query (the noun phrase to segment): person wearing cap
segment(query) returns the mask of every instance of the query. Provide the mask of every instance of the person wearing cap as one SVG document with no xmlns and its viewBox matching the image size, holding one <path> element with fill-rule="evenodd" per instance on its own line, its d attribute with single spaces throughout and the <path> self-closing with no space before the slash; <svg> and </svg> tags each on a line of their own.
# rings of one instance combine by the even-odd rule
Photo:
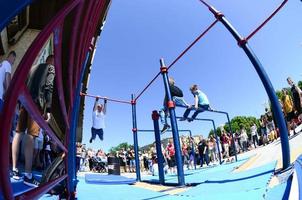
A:
<svg viewBox="0 0 302 200">
<path fill-rule="evenodd" d="M 89 141 L 91 144 L 93 140 L 95 140 L 96 136 L 97 134 L 102 142 L 103 139 L 104 132 L 103 130 L 105 127 L 105 120 L 107 100 L 105 97 L 104 102 L 104 104 L 102 104 L 98 103 L 99 97 L 97 97 L 95 101 L 95 102 L 92 115 L 92 122 L 93 122 L 91 130 L 91 137 Z"/>
</svg>

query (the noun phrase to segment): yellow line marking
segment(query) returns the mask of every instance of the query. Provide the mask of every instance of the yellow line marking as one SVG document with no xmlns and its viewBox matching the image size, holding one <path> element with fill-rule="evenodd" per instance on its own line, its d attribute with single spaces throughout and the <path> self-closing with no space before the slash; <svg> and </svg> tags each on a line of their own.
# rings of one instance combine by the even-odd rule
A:
<svg viewBox="0 0 302 200">
<path fill-rule="evenodd" d="M 243 164 L 232 172 L 236 173 L 241 172 L 247 170 L 250 166 L 256 162 L 256 161 L 260 156 L 260 154 L 256 154 Z"/>
<path fill-rule="evenodd" d="M 140 182 L 138 182 L 133 185 L 136 187 L 137 187 L 150 190 L 152 191 L 161 192 L 166 194 L 173 195 L 178 194 L 187 190 L 189 188 L 180 188 L 169 186 L 165 186 L 152 184 Z"/>
</svg>

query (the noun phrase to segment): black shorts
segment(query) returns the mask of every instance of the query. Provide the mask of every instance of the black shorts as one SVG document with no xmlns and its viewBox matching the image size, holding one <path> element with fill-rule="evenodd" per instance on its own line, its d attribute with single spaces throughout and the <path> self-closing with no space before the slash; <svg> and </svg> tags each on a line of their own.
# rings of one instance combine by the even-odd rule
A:
<svg viewBox="0 0 302 200">
<path fill-rule="evenodd" d="M 93 141 L 96 137 L 97 134 L 102 142 L 103 139 L 103 135 L 104 133 L 102 128 L 100 129 L 96 129 L 92 127 L 91 130 L 92 135 L 91 138 Z"/>
<path fill-rule="evenodd" d="M 171 156 L 169 160 L 168 158 L 168 165 L 171 169 L 171 167 L 175 167 L 176 165 L 175 156 Z"/>
<path fill-rule="evenodd" d="M 292 112 L 288 113 L 287 112 L 286 118 L 287 122 L 290 122 L 295 118 L 295 114 L 293 110 Z"/>
</svg>

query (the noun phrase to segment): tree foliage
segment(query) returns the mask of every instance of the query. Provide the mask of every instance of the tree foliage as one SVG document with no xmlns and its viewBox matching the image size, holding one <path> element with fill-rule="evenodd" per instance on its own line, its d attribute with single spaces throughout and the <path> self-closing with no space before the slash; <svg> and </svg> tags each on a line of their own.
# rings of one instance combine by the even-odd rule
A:
<svg viewBox="0 0 302 200">
<path fill-rule="evenodd" d="M 240 130 L 241 127 L 244 127 L 246 130 L 248 135 L 249 134 L 251 133 L 251 126 L 255 123 L 259 129 L 260 124 L 258 119 L 254 117 L 250 116 L 235 116 L 231 121 L 231 126 L 233 133 L 234 133 Z M 230 129 L 228 123 L 226 123 L 223 128 L 225 130 L 228 132 L 230 132 Z M 217 129 L 217 134 L 220 138 L 221 134 L 221 129 L 219 126 Z M 209 137 L 211 135 L 214 135 L 214 131 L 212 129 L 209 133 Z"/>
<path fill-rule="evenodd" d="M 121 143 L 115 147 L 111 147 L 109 150 L 109 153 L 113 154 L 117 154 L 115 153 L 121 150 L 126 150 L 130 148 L 133 148 L 133 145 L 131 145 L 126 142 L 122 143 Z"/>
</svg>

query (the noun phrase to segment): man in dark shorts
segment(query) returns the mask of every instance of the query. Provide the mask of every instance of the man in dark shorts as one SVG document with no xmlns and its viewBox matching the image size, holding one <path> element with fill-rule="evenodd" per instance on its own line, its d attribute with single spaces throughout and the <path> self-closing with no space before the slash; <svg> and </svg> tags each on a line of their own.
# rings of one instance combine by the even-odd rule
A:
<svg viewBox="0 0 302 200">
<path fill-rule="evenodd" d="M 25 147 L 24 153 L 25 157 L 25 169 L 24 184 L 35 187 L 37 187 L 39 183 L 34 178 L 32 174 L 32 164 L 35 138 L 39 136 L 40 128 L 38 124 L 31 118 L 27 112 L 24 107 L 21 107 L 16 132 L 13 139 L 12 146 L 12 174 L 14 179 L 20 179 L 20 175 L 17 166 L 19 152 L 20 142 L 23 136 L 24 136 L 23 140 Z M 44 116 L 46 121 L 49 121 L 51 109 L 53 88 L 53 84 L 55 76 L 54 57 L 53 55 L 49 55 L 46 60 L 46 62 L 38 65 L 32 68 L 29 74 L 27 81 L 27 87 L 30 93 L 33 100 L 41 112 Z M 24 134 L 26 130 L 28 134 Z"/>
<path fill-rule="evenodd" d="M 95 102 L 92 115 L 93 124 L 91 130 L 91 137 L 89 142 L 92 143 L 92 142 L 96 137 L 97 134 L 102 142 L 103 139 L 103 134 L 104 134 L 103 130 L 105 127 L 105 118 L 107 101 L 108 100 L 104 99 L 104 103 L 103 105 L 98 103 L 99 97 L 97 97 L 95 101 Z"/>
</svg>

